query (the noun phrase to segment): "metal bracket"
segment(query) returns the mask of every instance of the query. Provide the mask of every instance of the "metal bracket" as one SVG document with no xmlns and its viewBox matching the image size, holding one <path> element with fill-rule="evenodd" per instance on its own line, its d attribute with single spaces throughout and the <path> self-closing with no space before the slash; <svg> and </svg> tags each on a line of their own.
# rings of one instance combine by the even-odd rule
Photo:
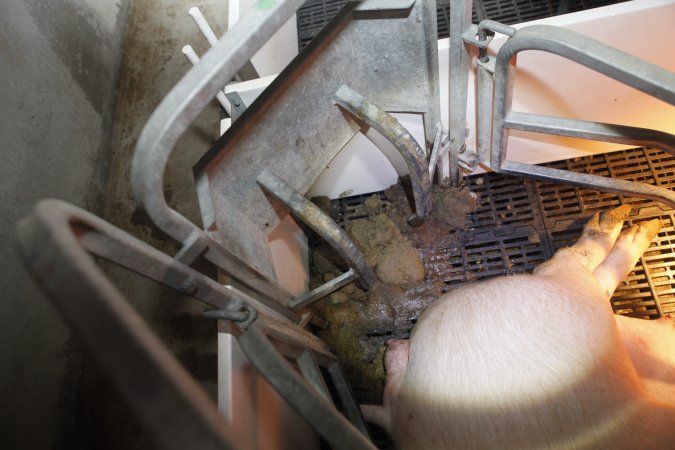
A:
<svg viewBox="0 0 675 450">
<path fill-rule="evenodd" d="M 459 163 L 462 168 L 472 173 L 476 168 L 479 162 L 478 154 L 475 152 L 467 152 L 465 146 L 459 156 Z"/>
<path fill-rule="evenodd" d="M 186 240 L 182 248 L 174 257 L 174 259 L 186 265 L 190 265 L 202 254 L 208 249 L 208 240 L 203 236 L 203 232 L 193 232 Z"/>
<path fill-rule="evenodd" d="M 247 105 L 243 101 L 238 92 L 227 92 L 225 94 L 231 105 L 231 117 L 233 121 L 237 120 L 247 109 Z"/>
<path fill-rule="evenodd" d="M 256 309 L 246 304 L 242 304 L 234 310 L 234 308 L 228 309 L 217 309 L 204 311 L 203 316 L 207 318 L 230 321 L 235 322 L 240 329 L 245 330 L 256 320 L 258 313 Z"/>
</svg>

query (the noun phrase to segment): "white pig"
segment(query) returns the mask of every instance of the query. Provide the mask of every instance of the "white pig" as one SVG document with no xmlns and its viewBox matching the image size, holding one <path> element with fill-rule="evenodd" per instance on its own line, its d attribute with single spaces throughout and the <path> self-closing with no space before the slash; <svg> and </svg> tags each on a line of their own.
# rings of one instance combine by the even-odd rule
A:
<svg viewBox="0 0 675 450">
<path fill-rule="evenodd" d="M 553 258 L 537 268 L 533 274 L 503 277 L 462 287 L 438 299 L 420 317 L 409 340 L 390 341 L 385 357 L 387 376 L 382 406 L 366 405 L 362 407 L 366 419 L 384 426 L 399 449 L 517 449 L 532 448 L 675 449 L 675 329 L 670 318 L 648 321 L 614 315 L 608 300 L 619 283 L 628 275 L 661 226 L 658 219 L 620 230 L 631 209 L 628 205 L 595 216 L 589 221 L 576 245 L 558 251 Z"/>
</svg>

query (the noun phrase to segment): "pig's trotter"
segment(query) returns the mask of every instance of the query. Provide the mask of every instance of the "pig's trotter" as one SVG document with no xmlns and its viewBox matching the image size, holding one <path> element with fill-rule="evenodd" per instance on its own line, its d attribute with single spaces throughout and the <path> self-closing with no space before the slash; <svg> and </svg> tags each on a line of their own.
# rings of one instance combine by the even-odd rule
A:
<svg viewBox="0 0 675 450">
<path fill-rule="evenodd" d="M 631 205 L 621 205 L 623 206 L 593 216 L 585 226 L 581 237 L 578 241 L 572 248 L 580 255 L 579 260 L 588 270 L 593 270 L 599 266 L 605 259 L 610 252 L 620 234 L 624 222 L 630 214 L 631 210 Z"/>
<path fill-rule="evenodd" d="M 594 271 L 594 275 L 606 293 L 609 298 L 621 281 L 625 279 L 634 267 L 640 257 L 646 250 L 649 246 L 651 241 L 658 232 L 661 227 L 661 223 L 659 219 L 656 219 L 633 225 L 622 232 L 616 241 L 609 254 L 605 259 Z"/>
<path fill-rule="evenodd" d="M 623 223 L 629 216 L 631 209 L 631 205 L 624 205 L 600 214 L 596 213 L 584 227 L 582 235 L 576 243 L 571 247 L 559 250 L 550 260 L 536 268 L 534 273 L 540 275 L 553 275 L 575 269 L 584 269 L 592 272 L 603 262 L 611 251 L 615 242 L 620 234 Z"/>
</svg>

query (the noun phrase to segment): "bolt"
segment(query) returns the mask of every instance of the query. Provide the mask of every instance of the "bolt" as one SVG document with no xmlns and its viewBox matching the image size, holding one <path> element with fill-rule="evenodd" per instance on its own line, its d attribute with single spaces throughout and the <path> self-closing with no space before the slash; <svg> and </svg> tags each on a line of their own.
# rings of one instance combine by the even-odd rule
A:
<svg viewBox="0 0 675 450">
<path fill-rule="evenodd" d="M 193 278 L 188 278 L 179 286 L 178 290 L 182 293 L 188 295 L 193 295 L 198 291 L 198 287 L 195 282 Z"/>
</svg>

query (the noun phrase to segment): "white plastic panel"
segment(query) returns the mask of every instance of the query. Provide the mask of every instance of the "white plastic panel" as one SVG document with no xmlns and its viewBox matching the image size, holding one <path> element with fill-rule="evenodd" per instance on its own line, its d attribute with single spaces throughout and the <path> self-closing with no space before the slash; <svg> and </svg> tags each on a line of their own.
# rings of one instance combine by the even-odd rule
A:
<svg viewBox="0 0 675 450">
<path fill-rule="evenodd" d="M 296 17 L 294 14 L 261 49 L 251 58 L 251 62 L 258 72 L 261 77 L 278 74 L 298 53 L 298 43 Z M 237 21 L 247 13 L 259 0 L 229 0 L 228 21 L 228 29 L 231 29 Z"/>
<path fill-rule="evenodd" d="M 384 190 L 397 182 L 399 176 L 408 174 L 408 170 L 403 158 L 393 145 L 376 130 L 369 128 L 366 134 L 358 133 L 335 157 L 307 193 L 307 197 L 326 196 L 332 199 Z M 425 143 L 423 116 L 419 114 L 401 113 L 392 113 L 423 148 Z"/>
</svg>

